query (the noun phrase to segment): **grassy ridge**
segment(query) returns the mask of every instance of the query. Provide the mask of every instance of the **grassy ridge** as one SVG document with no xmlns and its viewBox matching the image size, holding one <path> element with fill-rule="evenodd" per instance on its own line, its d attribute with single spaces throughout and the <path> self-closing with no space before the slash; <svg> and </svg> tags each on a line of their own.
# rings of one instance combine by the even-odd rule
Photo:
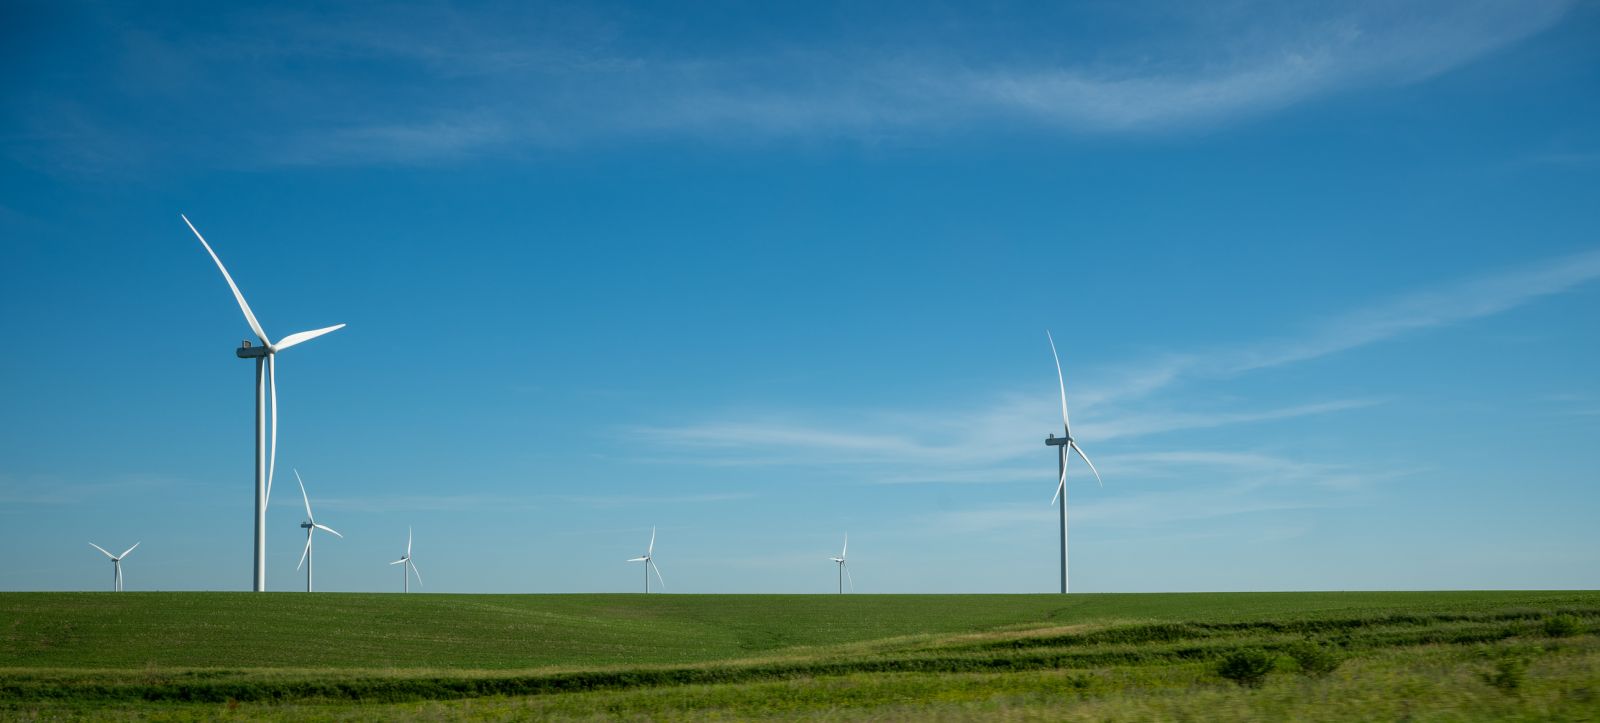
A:
<svg viewBox="0 0 1600 723">
<path fill-rule="evenodd" d="M 773 595 L 446 595 L 186 593 L 0 593 L 0 667 L 119 667 L 518 668 L 716 661 L 800 646 L 829 646 L 898 637 L 1121 621 L 1192 623 L 1298 622 L 1396 614 L 1463 614 L 1600 605 L 1600 592 L 1479 592 L 1237 593 L 1206 594 L 837 596 Z"/>
<path fill-rule="evenodd" d="M 709 713 L 751 716 L 830 711 L 839 704 L 878 712 L 864 717 L 943 715 L 970 705 L 985 711 L 1008 695 L 1026 716 L 1060 717 L 1062 702 L 1118 697 L 1147 700 L 1152 715 L 1177 715 L 1197 689 L 1229 690 L 1211 671 L 1214 660 L 1243 648 L 1283 651 L 1308 638 L 1327 642 L 1349 659 L 1344 676 L 1314 685 L 1352 687 L 1349 670 L 1389 670 L 1383 675 L 1415 678 L 1406 690 L 1436 687 L 1505 707 L 1479 673 L 1511 654 L 1552 676 L 1533 685 L 1553 716 L 1600 696 L 1600 592 L 1452 592 L 1004 596 L 550 596 L 146 594 L 0 594 L 0 716 L 140 714 L 166 710 L 180 717 L 214 715 L 213 704 L 245 705 L 250 715 L 326 715 L 330 705 L 387 705 L 380 717 L 433 716 L 431 705 L 487 706 L 506 715 L 583 715 L 586 700 L 608 714 L 694 718 Z M 1556 616 L 1578 624 L 1577 634 L 1549 633 Z M 849 694 L 829 692 L 828 681 L 848 681 Z M 1281 654 L 1279 666 L 1292 674 L 1296 666 Z M 1284 715 L 1308 715 L 1285 701 Z M 790 695 L 787 703 L 758 692 Z"/>
</svg>

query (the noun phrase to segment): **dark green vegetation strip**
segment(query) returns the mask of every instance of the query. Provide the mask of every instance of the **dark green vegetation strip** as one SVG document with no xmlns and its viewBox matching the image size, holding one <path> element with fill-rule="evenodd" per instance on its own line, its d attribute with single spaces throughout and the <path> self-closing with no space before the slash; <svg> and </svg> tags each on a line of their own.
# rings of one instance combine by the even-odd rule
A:
<svg viewBox="0 0 1600 723">
<path fill-rule="evenodd" d="M 871 673 L 976 673 L 1182 664 L 1210 660 L 1243 647 L 1277 649 L 1312 636 L 1354 653 L 1432 644 L 1461 645 L 1543 636 L 1544 622 L 1559 614 L 1592 631 L 1600 628 L 1600 593 L 1338 593 L 1203 595 L 963 596 L 466 596 L 173 594 L 5 594 L 0 599 L 5 644 L 0 653 L 0 701 L 188 702 L 338 700 L 394 702 L 488 696 L 518 696 L 678 685 L 743 683 Z M 357 654 L 340 656 L 331 667 L 300 665 L 285 645 L 322 654 L 353 644 Z M 522 671 L 482 671 L 521 663 Z M 566 670 L 525 670 L 551 664 Z"/>
<path fill-rule="evenodd" d="M 1161 623 L 1117 626 L 1082 634 L 1037 635 L 979 644 L 975 648 L 1010 649 L 1174 642 L 1255 634 L 1287 634 L 1304 637 L 1323 637 L 1346 646 L 1379 647 L 1411 644 L 1484 642 L 1503 639 L 1533 629 L 1529 627 L 1501 624 L 1539 622 L 1561 615 L 1592 622 L 1600 620 L 1600 606 L 1577 606 L 1563 605 L 1543 610 L 1522 607 L 1478 613 L 1410 613 L 1351 618 L 1270 620 L 1224 623 Z"/>
</svg>

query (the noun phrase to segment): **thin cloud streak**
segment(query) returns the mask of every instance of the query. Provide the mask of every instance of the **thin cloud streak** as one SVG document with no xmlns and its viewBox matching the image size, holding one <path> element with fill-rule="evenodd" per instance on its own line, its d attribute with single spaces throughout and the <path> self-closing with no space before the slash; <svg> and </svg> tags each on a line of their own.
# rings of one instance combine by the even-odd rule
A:
<svg viewBox="0 0 1600 723">
<path fill-rule="evenodd" d="M 1127 375 L 1123 383 L 1087 390 L 1073 399 L 1075 404 L 1087 408 L 1113 401 L 1145 396 L 1190 379 L 1231 377 L 1253 371 L 1307 361 L 1393 339 L 1407 334 L 1460 323 L 1504 312 L 1549 296 L 1568 292 L 1600 279 L 1600 248 L 1534 263 L 1502 273 L 1475 277 L 1420 290 L 1325 320 L 1297 336 L 1192 354 L 1168 356 Z"/>
<path fill-rule="evenodd" d="M 1014 463 L 1038 451 L 1017 442 L 1039 434 L 1042 422 L 1057 415 L 1053 399 L 1007 393 L 988 406 L 972 410 L 860 413 L 848 416 L 849 421 L 798 421 L 777 417 L 627 429 L 628 433 L 655 444 L 684 463 L 723 466 L 804 466 L 861 467 L 860 476 L 884 484 L 1009 482 L 1039 475 Z M 1323 322 L 1301 336 L 1222 349 L 1205 354 L 1169 355 L 1144 371 L 1125 377 L 1132 382 L 1073 394 L 1076 407 L 1090 415 L 1088 443 L 1137 439 L 1167 433 L 1282 420 L 1357 410 L 1380 404 L 1381 400 L 1359 398 L 1330 400 L 1273 409 L 1194 412 L 1173 410 L 1098 413 L 1115 400 L 1146 396 L 1189 379 L 1226 377 L 1323 357 L 1421 331 L 1487 316 L 1571 290 L 1600 277 L 1600 250 L 1593 250 L 1409 293 Z M 893 465 L 895 473 L 884 474 L 872 468 Z M 926 439 L 951 440 L 945 444 L 927 444 Z"/>
<path fill-rule="evenodd" d="M 1302 462 L 1269 454 L 1195 450 L 1189 451 L 1131 454 L 1107 458 L 1106 465 L 1124 479 L 1178 478 L 1184 483 L 1181 488 L 1127 493 L 1110 496 L 1088 492 L 1073 495 L 1072 520 L 1106 528 L 1144 528 L 1257 513 L 1358 506 L 1364 503 L 1359 494 L 1375 483 L 1402 477 L 1412 472 L 1367 471 L 1345 466 Z M 1055 522 L 1058 512 L 1045 502 L 1049 496 L 1041 494 L 1039 504 L 1009 503 L 976 509 L 936 513 L 930 523 L 952 531 L 985 532 L 1026 525 L 1037 526 Z"/>
<path fill-rule="evenodd" d="M 1055 408 L 1048 399 L 1041 402 L 1012 398 L 974 412 L 908 415 L 899 413 L 876 415 L 877 426 L 914 430 L 910 435 L 836 431 L 820 425 L 760 420 L 663 427 L 640 427 L 624 430 L 629 434 L 673 450 L 694 449 L 704 454 L 689 457 L 690 462 L 705 458 L 711 464 L 781 465 L 818 463 L 829 464 L 897 464 L 923 466 L 986 465 L 1030 454 L 1015 442 L 1039 434 L 1040 419 L 1049 419 Z M 1340 400 L 1286 408 L 1241 412 L 1149 414 L 1096 421 L 1095 440 L 1146 436 L 1158 433 L 1324 414 L 1371 406 L 1373 400 Z M 949 444 L 931 445 L 916 439 L 953 439 Z"/>
<path fill-rule="evenodd" d="M 1393 338 L 1410 332 L 1457 323 L 1506 311 L 1543 297 L 1565 292 L 1600 278 L 1600 249 L 1533 264 L 1507 273 L 1472 279 L 1400 297 L 1387 303 L 1352 313 L 1332 320 L 1307 337 L 1252 349 L 1232 363 L 1230 371 L 1235 373 L 1307 360 Z"/>
<path fill-rule="evenodd" d="M 745 492 L 737 493 L 714 493 L 683 495 L 655 496 L 605 495 L 574 496 L 570 495 L 556 496 L 553 498 L 561 502 L 600 508 L 637 507 L 641 505 L 694 504 L 747 500 L 755 497 L 755 493 Z"/>
<path fill-rule="evenodd" d="M 1168 412 L 1136 414 L 1096 421 L 1093 437 L 1098 440 L 1108 440 L 1127 437 L 1139 437 L 1172 431 L 1202 429 L 1257 422 L 1282 420 L 1371 407 L 1382 403 L 1378 399 L 1347 399 L 1274 409 L 1236 412 L 1207 413 Z"/>
<path fill-rule="evenodd" d="M 730 141 L 804 137 L 847 138 L 869 142 L 1022 126 L 1065 135 L 1149 133 L 1217 125 L 1358 87 L 1418 83 L 1541 32 L 1559 21 L 1569 4 L 1562 0 L 1394 6 L 1390 3 L 1358 4 L 1321 12 L 1273 15 L 1269 5 L 1193 14 L 1174 37 L 1125 41 L 1126 46 L 1094 62 L 1064 56 L 1063 41 L 1041 28 L 1002 57 L 957 38 L 943 44 L 938 26 L 920 34 L 936 41 L 916 47 L 862 43 L 850 32 L 804 45 L 762 44 L 759 49 L 689 50 L 634 47 L 620 40 L 622 18 L 588 18 L 578 11 L 529 17 L 513 4 L 462 12 L 448 6 L 398 9 L 375 18 L 347 11 L 252 10 L 225 15 L 217 35 L 166 37 L 137 12 L 106 20 L 104 45 L 121 51 L 77 74 L 116 79 L 115 94 L 171 111 L 131 115 L 97 105 L 78 84 L 44 83 L 15 96 L 20 128 L 7 141 L 14 156 L 82 169 L 139 165 L 172 153 L 260 166 L 436 164 L 527 148 L 571 148 L 608 140 L 691 136 Z M 241 84 L 274 89 L 270 97 L 239 98 Z M 1206 24 L 1209 15 L 1226 15 L 1230 21 Z M 359 97 L 345 90 L 361 79 Z"/>
<path fill-rule="evenodd" d="M 456 495 L 402 495 L 368 498 L 311 498 L 311 504 L 315 510 L 338 510 L 374 513 L 418 511 L 463 512 L 492 510 L 496 511 L 536 509 L 536 505 L 530 500 L 498 495 L 474 494 Z M 284 506 L 303 510 L 303 504 L 296 494 L 295 499 L 275 502 L 273 506 Z"/>
<path fill-rule="evenodd" d="M 195 485 L 180 478 L 160 473 L 133 473 L 112 475 L 96 480 L 62 480 L 45 476 L 31 476 L 26 479 L 16 475 L 0 474 L 0 503 L 12 506 L 47 505 L 74 505 L 94 501 L 123 501 L 130 497 Z"/>
</svg>

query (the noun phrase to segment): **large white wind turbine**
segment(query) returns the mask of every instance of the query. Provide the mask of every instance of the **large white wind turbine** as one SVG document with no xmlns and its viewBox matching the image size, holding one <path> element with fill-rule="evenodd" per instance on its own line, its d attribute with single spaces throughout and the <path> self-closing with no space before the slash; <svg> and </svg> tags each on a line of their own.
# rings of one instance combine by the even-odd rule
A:
<svg viewBox="0 0 1600 723">
<path fill-rule="evenodd" d="M 410 527 L 408 527 L 408 539 L 406 553 L 402 558 L 391 563 L 391 565 L 403 565 L 402 569 L 403 583 L 403 592 L 409 592 L 409 578 L 406 574 L 408 568 L 411 573 L 415 575 L 419 583 L 419 588 L 422 584 L 420 574 L 412 560 L 412 532 Z"/>
<path fill-rule="evenodd" d="M 306 592 L 312 592 L 312 571 L 313 567 L 312 548 L 312 540 L 314 532 L 319 529 L 329 532 L 342 539 L 342 534 L 331 528 L 315 521 L 302 479 L 295 468 L 294 473 L 301 490 L 307 514 L 307 519 L 299 525 L 307 531 L 307 540 L 300 563 L 296 567 L 297 571 L 302 565 L 306 567 Z"/>
<path fill-rule="evenodd" d="M 290 334 L 274 343 L 262 328 L 235 282 L 215 252 L 185 215 L 180 215 L 211 256 L 227 282 L 247 322 L 260 341 L 261 346 L 253 348 L 247 340 L 235 353 L 240 358 L 254 358 L 256 363 L 256 490 L 253 591 L 265 591 L 265 518 L 274 475 L 278 420 L 275 378 L 275 361 L 277 352 L 344 327 L 344 324 Z M 270 388 L 271 434 L 269 452 L 266 433 L 267 421 L 265 399 Z"/>
<path fill-rule="evenodd" d="M 114 569 L 114 582 L 113 591 L 119 592 L 123 590 L 123 579 L 119 563 L 141 543 L 136 541 L 135 545 L 127 549 L 120 555 L 114 555 L 90 541 L 90 545 L 104 554 L 113 561 Z"/>
<path fill-rule="evenodd" d="M 645 555 L 627 560 L 627 562 L 644 562 L 646 566 L 644 579 L 645 585 L 645 593 L 648 594 L 649 590 L 649 582 L 650 570 L 654 570 L 663 591 L 665 587 L 664 579 L 662 579 L 658 568 L 653 561 L 653 549 L 656 533 L 655 527 L 652 527 L 652 532 L 650 542 Z"/>
<path fill-rule="evenodd" d="M 1069 458 L 1069 450 L 1076 453 L 1088 466 L 1099 484 L 1103 485 L 1097 470 L 1079 446 L 1071 432 L 1064 386 L 1064 380 L 1059 359 L 1053 340 L 1047 329 L 1047 335 L 1057 369 L 1064 429 L 1064 437 L 1058 438 L 1051 434 L 1046 441 L 1046 445 L 1058 447 L 1059 476 L 1058 485 L 1051 501 L 1054 505 L 1059 498 L 1060 520 L 1060 556 L 1061 568 L 1060 587 L 1063 594 L 1068 593 L 1068 550 L 1067 497 L 1065 487 L 1066 474 Z"/>
<path fill-rule="evenodd" d="M 837 564 L 839 571 L 839 595 L 843 592 L 844 581 L 849 575 L 847 564 L 846 556 L 848 545 L 848 534 L 846 534 L 844 541 L 844 546 L 839 556 L 828 558 Z M 850 580 L 851 591 L 854 592 L 853 581 L 853 576 Z"/>
</svg>

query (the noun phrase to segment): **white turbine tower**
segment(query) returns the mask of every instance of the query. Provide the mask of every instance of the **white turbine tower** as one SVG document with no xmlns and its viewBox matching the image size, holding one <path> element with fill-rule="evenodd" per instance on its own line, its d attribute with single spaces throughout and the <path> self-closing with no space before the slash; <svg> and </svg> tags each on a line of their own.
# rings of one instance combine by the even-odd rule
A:
<svg viewBox="0 0 1600 723">
<path fill-rule="evenodd" d="M 312 572 L 313 568 L 312 547 L 312 540 L 314 532 L 318 529 L 331 533 L 342 539 L 342 534 L 331 528 L 315 521 L 302 479 L 295 468 L 294 472 L 301 489 L 307 515 L 307 519 L 299 525 L 307 531 L 307 539 L 301 560 L 297 565 L 297 570 L 303 565 L 306 569 L 306 592 L 312 592 Z"/>
<path fill-rule="evenodd" d="M 403 583 L 403 592 L 409 592 L 409 576 L 406 575 L 407 569 L 416 576 L 419 583 L 419 588 L 423 584 L 419 572 L 414 564 L 412 560 L 412 532 L 410 527 L 408 527 L 408 539 L 406 553 L 402 558 L 391 563 L 391 565 L 403 565 L 402 569 Z"/>
<path fill-rule="evenodd" d="M 652 532 L 650 542 L 645 555 L 627 560 L 627 562 L 644 562 L 646 566 L 644 579 L 645 585 L 645 593 L 649 594 L 649 582 L 650 570 L 654 570 L 663 590 L 665 589 L 664 579 L 662 579 L 658 568 L 653 561 L 653 549 L 656 533 L 655 527 L 652 527 Z"/>
<path fill-rule="evenodd" d="M 1054 505 L 1059 498 L 1060 520 L 1060 558 L 1061 568 L 1060 587 L 1063 594 L 1068 593 L 1068 548 L 1067 499 L 1065 484 L 1069 455 L 1069 449 L 1077 454 L 1088 466 L 1099 484 L 1103 486 L 1097 471 L 1092 463 L 1078 445 L 1071 433 L 1062 372 L 1058 354 L 1051 336 L 1047 330 L 1047 338 L 1050 344 L 1058 373 L 1064 432 L 1063 438 L 1058 438 L 1051 434 L 1046 441 L 1046 445 L 1058 447 L 1059 479 L 1055 495 L 1050 502 Z"/>
<path fill-rule="evenodd" d="M 848 534 L 846 534 L 844 541 L 844 546 L 839 556 L 828 558 L 837 564 L 839 571 L 839 595 L 843 592 L 844 581 L 849 575 L 847 564 L 846 556 L 848 545 Z M 853 581 L 853 577 L 850 577 L 850 587 L 854 593 Z"/>
<path fill-rule="evenodd" d="M 131 547 L 126 550 L 120 555 L 114 555 L 106 550 L 91 542 L 90 545 L 104 554 L 113 561 L 114 569 L 114 582 L 113 591 L 119 592 L 123 590 L 123 579 L 120 567 L 121 561 L 141 543 L 137 542 Z"/>
<path fill-rule="evenodd" d="M 344 324 L 290 334 L 274 343 L 266 334 L 236 284 L 218 256 L 185 215 L 180 215 L 211 256 L 227 282 L 247 322 L 263 346 L 252 348 L 247 340 L 235 353 L 240 358 L 254 358 L 256 362 L 256 481 L 253 591 L 265 591 L 266 513 L 274 475 L 278 420 L 275 378 L 275 361 L 277 352 L 344 327 Z M 270 452 L 266 434 L 267 420 L 265 398 L 270 388 L 271 428 Z"/>
</svg>

